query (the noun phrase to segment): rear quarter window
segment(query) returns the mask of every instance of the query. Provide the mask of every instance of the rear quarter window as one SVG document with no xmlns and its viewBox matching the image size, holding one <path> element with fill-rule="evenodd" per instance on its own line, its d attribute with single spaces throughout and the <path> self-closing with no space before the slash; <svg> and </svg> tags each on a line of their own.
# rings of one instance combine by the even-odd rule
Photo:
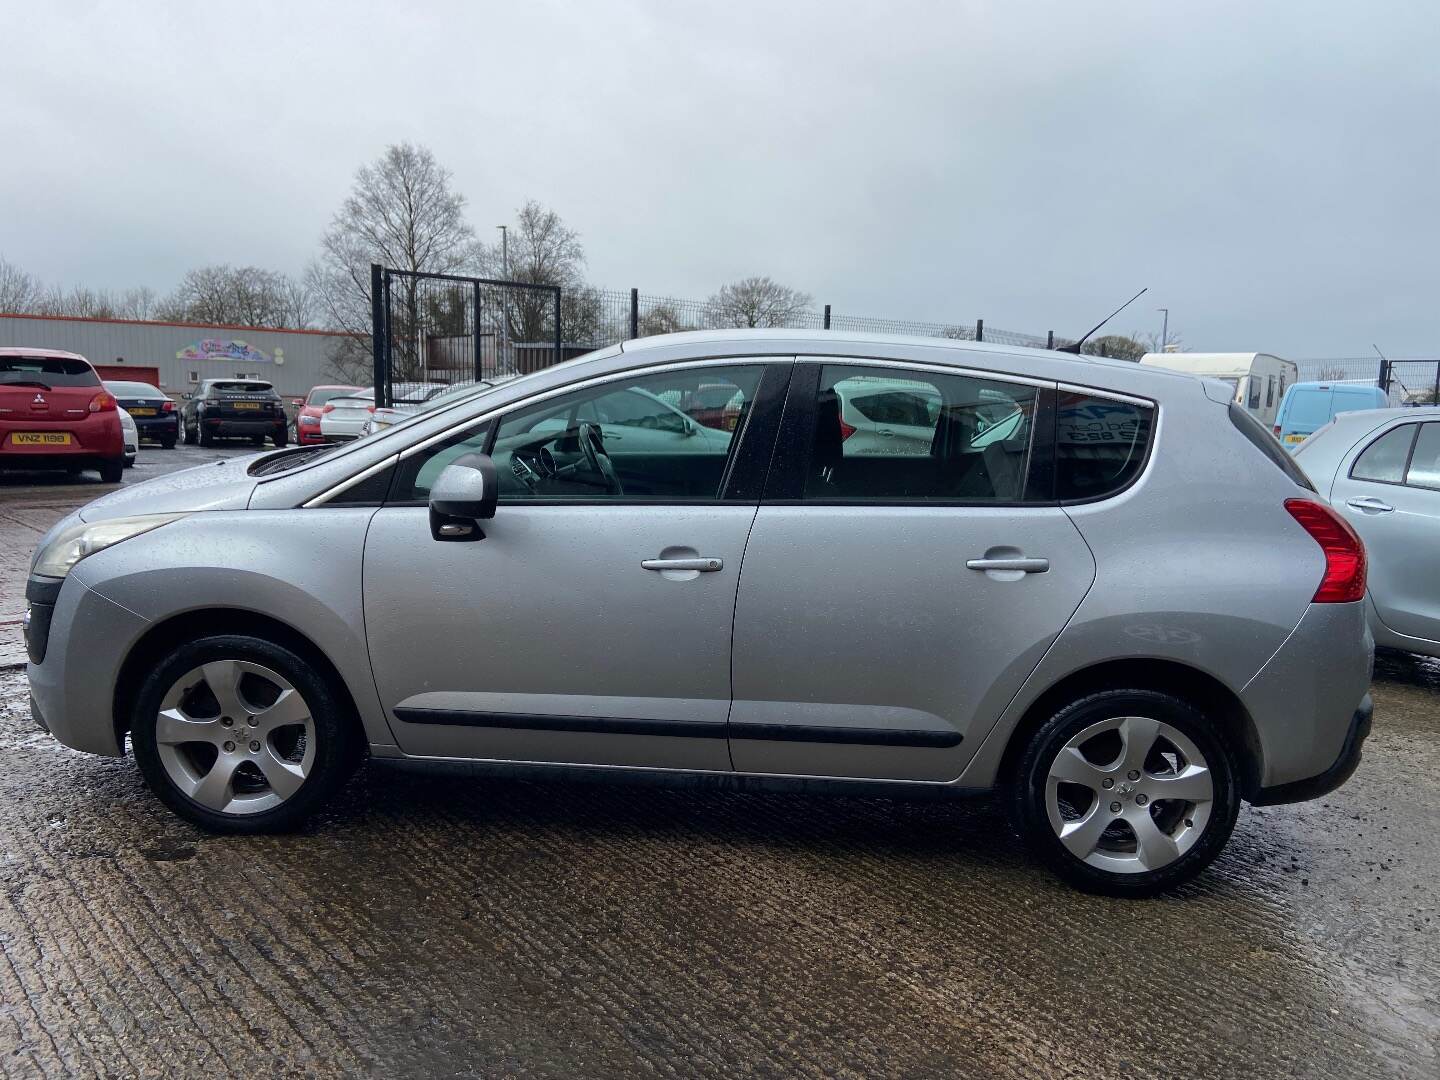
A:
<svg viewBox="0 0 1440 1080">
<path fill-rule="evenodd" d="M 1115 494 L 1129 486 L 1144 467 L 1153 435 L 1154 407 L 1106 398 L 1062 391 L 1058 398 L 1055 425 L 1056 493 L 1061 502 L 1090 501 Z"/>
</svg>

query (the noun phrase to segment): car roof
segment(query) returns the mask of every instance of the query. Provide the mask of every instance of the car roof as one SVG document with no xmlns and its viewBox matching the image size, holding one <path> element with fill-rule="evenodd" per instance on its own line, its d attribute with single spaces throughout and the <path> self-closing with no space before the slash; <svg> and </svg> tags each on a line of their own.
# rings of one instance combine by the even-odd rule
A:
<svg viewBox="0 0 1440 1080">
<path fill-rule="evenodd" d="M 611 348 L 566 363 L 594 365 L 596 374 L 627 369 L 645 361 L 647 352 L 671 352 L 672 356 L 654 358 L 658 361 L 708 355 L 761 356 L 769 354 L 828 357 L 885 358 L 890 352 L 922 353 L 914 359 L 961 368 L 994 368 L 998 360 L 1017 374 L 1061 382 L 1070 382 L 1138 393 L 1172 391 L 1195 382 L 1198 376 L 1128 361 L 1014 345 L 930 337 L 837 331 L 775 329 L 698 330 L 630 340 Z M 563 364 L 545 370 L 554 371 Z"/>
<path fill-rule="evenodd" d="M 69 359 L 78 360 L 89 363 L 86 357 L 76 353 L 60 350 L 12 346 L 0 347 L 0 357 L 23 357 Z"/>
</svg>

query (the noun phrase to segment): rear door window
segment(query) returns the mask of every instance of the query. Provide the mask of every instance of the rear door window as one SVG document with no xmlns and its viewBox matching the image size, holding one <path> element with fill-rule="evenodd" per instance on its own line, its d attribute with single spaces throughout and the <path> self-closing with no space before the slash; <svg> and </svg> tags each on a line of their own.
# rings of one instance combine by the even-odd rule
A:
<svg viewBox="0 0 1440 1080">
<path fill-rule="evenodd" d="M 1411 486 L 1436 490 L 1440 490 L 1440 423 L 1432 422 L 1421 426 L 1420 433 L 1414 445 L 1405 482 Z"/>
<path fill-rule="evenodd" d="M 1087 501 L 1115 494 L 1130 484 L 1143 468 L 1153 431 L 1154 410 L 1151 406 L 1074 392 L 1061 391 L 1057 401 L 1055 448 L 1057 497 L 1062 501 Z"/>
<path fill-rule="evenodd" d="M 1357 459 L 1350 473 L 1352 479 L 1384 483 L 1400 484 L 1404 482 L 1407 463 L 1418 425 L 1414 424 L 1403 424 L 1382 435 L 1368 446 Z"/>
</svg>

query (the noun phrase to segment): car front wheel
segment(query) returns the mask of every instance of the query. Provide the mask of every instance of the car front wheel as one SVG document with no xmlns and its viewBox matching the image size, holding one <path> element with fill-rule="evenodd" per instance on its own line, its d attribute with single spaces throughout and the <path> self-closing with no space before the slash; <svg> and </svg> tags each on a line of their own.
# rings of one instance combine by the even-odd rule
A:
<svg viewBox="0 0 1440 1080">
<path fill-rule="evenodd" d="M 1055 713 L 1035 734 L 1021 757 L 1010 795 L 1011 818 L 1028 846 L 1058 875 L 1086 891 L 1138 898 L 1161 893 L 1193 878 L 1217 856 L 1231 834 L 1240 804 L 1239 773 L 1233 752 L 1200 710 L 1169 694 L 1137 689 L 1108 691 L 1088 696 Z"/>
<path fill-rule="evenodd" d="M 165 804 L 181 816 L 212 831 L 232 833 L 270 832 L 292 828 L 333 796 L 345 782 L 363 755 L 364 740 L 342 697 L 309 661 L 279 644 L 247 635 L 216 635 L 181 645 L 153 669 L 137 696 L 130 734 L 135 756 L 147 784 Z"/>
</svg>

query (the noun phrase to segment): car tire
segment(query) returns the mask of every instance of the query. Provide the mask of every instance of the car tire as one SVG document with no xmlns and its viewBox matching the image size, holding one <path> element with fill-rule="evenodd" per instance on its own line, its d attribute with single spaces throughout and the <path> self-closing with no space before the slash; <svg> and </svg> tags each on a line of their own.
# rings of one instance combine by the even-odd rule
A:
<svg viewBox="0 0 1440 1080">
<path fill-rule="evenodd" d="M 123 461 L 123 467 L 126 469 L 130 469 L 134 467 L 137 458 L 133 456 L 126 456 Z"/>
<path fill-rule="evenodd" d="M 210 447 L 214 445 L 215 440 L 213 435 L 202 427 L 197 425 L 198 431 L 198 442 L 201 447 Z"/>
<path fill-rule="evenodd" d="M 175 813 L 211 832 L 249 834 L 291 830 L 336 795 L 364 757 L 365 739 L 345 695 L 308 659 L 275 642 L 251 635 L 214 635 L 181 644 L 155 666 L 137 693 L 131 717 L 131 744 L 146 785 Z M 265 685 L 299 694 L 299 706 L 280 719 L 304 715 L 303 740 L 293 737 L 298 723 L 266 728 L 265 717 L 278 698 L 266 706 Z M 223 729 L 224 699 L 235 712 L 257 710 L 254 717 L 235 715 Z M 234 694 L 209 691 L 211 680 L 222 686 L 229 681 Z M 252 740 L 229 737 L 240 730 L 258 736 Z M 270 782 L 271 775 L 283 780 L 284 794 Z M 174 729 L 192 723 L 196 725 L 177 736 Z M 170 710 L 162 725 L 161 708 Z M 176 721 L 171 714 L 189 714 Z M 192 680 L 198 675 L 205 689 Z"/>
<path fill-rule="evenodd" d="M 110 460 L 102 461 L 98 466 L 101 482 L 107 484 L 116 484 L 122 481 L 126 460 L 122 457 Z"/>
<path fill-rule="evenodd" d="M 263 447 L 265 443 L 265 436 L 255 436 L 251 438 L 251 444 L 256 447 Z"/>
<path fill-rule="evenodd" d="M 169 450 L 175 449 L 177 441 L 175 437 L 170 437 L 166 438 L 163 438 L 160 442 L 162 449 Z"/>
<path fill-rule="evenodd" d="M 1241 802 L 1240 774 L 1233 749 L 1203 712 L 1181 698 L 1151 690 L 1121 689 L 1092 694 L 1061 708 L 1034 733 L 1019 760 L 1007 797 L 1012 821 L 1027 846 L 1058 876 L 1083 890 L 1118 897 L 1147 897 L 1168 891 L 1194 878 L 1221 852 L 1233 829 Z"/>
<path fill-rule="evenodd" d="M 276 448 L 283 448 L 287 446 L 289 442 L 289 435 L 287 430 L 282 430 L 272 436 L 272 440 Z"/>
</svg>

